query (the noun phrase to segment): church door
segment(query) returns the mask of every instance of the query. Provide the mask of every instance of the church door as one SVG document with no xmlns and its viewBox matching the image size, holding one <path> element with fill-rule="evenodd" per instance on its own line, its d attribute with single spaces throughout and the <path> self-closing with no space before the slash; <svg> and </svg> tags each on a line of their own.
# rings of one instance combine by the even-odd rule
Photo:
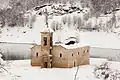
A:
<svg viewBox="0 0 120 80">
<path fill-rule="evenodd" d="M 47 62 L 45 62 L 44 65 L 45 68 L 47 68 Z"/>
<path fill-rule="evenodd" d="M 77 65 L 77 61 L 74 61 L 73 66 L 76 67 Z"/>
</svg>

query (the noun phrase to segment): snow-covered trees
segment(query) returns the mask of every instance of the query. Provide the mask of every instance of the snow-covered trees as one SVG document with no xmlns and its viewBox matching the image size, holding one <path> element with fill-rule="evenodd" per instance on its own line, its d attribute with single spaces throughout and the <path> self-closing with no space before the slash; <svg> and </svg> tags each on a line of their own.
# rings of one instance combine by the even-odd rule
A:
<svg viewBox="0 0 120 80">
<path fill-rule="evenodd" d="M 62 23 L 65 25 L 67 22 L 67 16 L 63 16 L 62 19 Z"/>
<path fill-rule="evenodd" d="M 56 30 L 61 29 L 61 25 L 63 27 L 67 27 L 81 30 L 81 28 L 91 28 L 92 31 L 92 28 L 98 29 L 98 28 L 102 30 L 109 31 L 113 31 L 111 30 L 120 26 L 116 26 L 117 22 L 116 21 L 116 13 L 113 14 L 112 11 L 115 12 L 119 4 L 120 4 L 118 0 L 99 0 L 100 1 L 94 0 L 83 0 L 77 1 L 79 0 L 73 0 L 65 1 L 65 4 L 62 4 L 63 0 L 57 0 L 59 1 L 51 0 L 41 0 L 43 1 L 37 0 L 9 0 L 9 5 L 10 7 L 0 11 L 1 16 L 0 17 L 0 26 L 3 27 L 6 23 L 9 26 L 26 26 L 27 22 L 30 28 L 32 28 L 32 24 L 35 19 L 36 15 L 36 14 L 33 15 L 30 13 L 37 12 L 42 14 L 42 9 L 47 8 L 49 7 L 47 6 L 51 7 L 51 11 L 49 8 L 50 13 L 49 11 L 50 16 L 60 16 L 62 18 L 60 22 L 53 21 L 53 22 L 49 24 L 51 24 L 53 29 Z M 102 13 L 106 15 L 107 14 L 112 14 L 109 16 L 112 16 L 111 20 L 106 21 L 106 23 L 102 23 L 104 21 L 103 19 L 101 23 L 97 23 L 94 20 L 95 25 L 94 26 L 92 21 L 93 17 L 96 17 L 96 21 L 100 20 L 98 19 Z M 62 3 L 55 4 L 46 4 L 44 7 L 43 4 L 47 2 L 48 3 L 52 3 L 50 2 L 56 3 L 60 1 Z M 29 17 L 25 18 L 26 13 Z M 28 15 L 27 12 L 30 11 L 30 12 Z M 54 6 L 55 8 L 52 7 Z"/>
<path fill-rule="evenodd" d="M 113 11 L 114 10 L 120 5 L 120 1 L 118 0 L 98 0 L 100 1 L 96 0 L 91 0 L 92 5 L 94 9 L 94 13 L 100 12 L 101 13 L 108 14 L 108 13 Z"/>
<path fill-rule="evenodd" d="M 104 63 L 99 66 L 96 66 L 93 73 L 94 73 L 95 77 L 99 79 L 106 80 L 120 80 L 120 71 L 118 70 L 114 70 L 110 68 L 109 67 L 109 63 L 107 62 Z"/>
<path fill-rule="evenodd" d="M 36 6 L 40 5 L 41 3 L 41 1 L 39 0 L 9 0 L 8 4 L 7 5 L 11 7 L 8 7 L 2 10 L 0 10 L 0 19 L 2 15 L 3 20 L 2 18 L 2 28 L 5 24 L 12 27 L 16 26 L 20 26 L 24 27 L 25 23 L 26 25 L 24 15 L 26 12 L 26 11 L 31 9 L 35 7 Z"/>
<path fill-rule="evenodd" d="M 54 31 L 59 30 L 61 30 L 62 26 L 63 25 L 59 22 L 57 21 L 52 21 L 51 26 L 51 27 Z"/>
</svg>

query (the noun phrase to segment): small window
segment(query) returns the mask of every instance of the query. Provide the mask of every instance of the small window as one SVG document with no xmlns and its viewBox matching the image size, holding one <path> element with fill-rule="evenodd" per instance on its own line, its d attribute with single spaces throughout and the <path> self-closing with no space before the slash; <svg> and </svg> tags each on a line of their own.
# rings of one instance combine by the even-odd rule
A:
<svg viewBox="0 0 120 80">
<path fill-rule="evenodd" d="M 38 57 L 38 52 L 36 52 L 36 57 Z"/>
<path fill-rule="evenodd" d="M 50 48 L 50 53 L 51 55 L 52 51 Z"/>
<path fill-rule="evenodd" d="M 60 57 L 62 57 L 62 54 L 60 52 Z"/>
<path fill-rule="evenodd" d="M 85 51 L 84 49 L 83 53 L 87 52 Z"/>
<path fill-rule="evenodd" d="M 44 46 L 48 45 L 47 44 L 47 37 L 44 37 Z"/>
<path fill-rule="evenodd" d="M 87 50 L 87 54 L 89 51 L 90 50 Z"/>
<path fill-rule="evenodd" d="M 52 60 L 52 57 L 49 58 Z"/>
<path fill-rule="evenodd" d="M 79 51 L 78 54 L 79 56 Z"/>
<path fill-rule="evenodd" d="M 52 41 L 52 37 L 50 37 L 50 45 L 51 47 L 53 42 Z"/>
<path fill-rule="evenodd" d="M 72 55 L 73 57 L 73 52 Z"/>
</svg>

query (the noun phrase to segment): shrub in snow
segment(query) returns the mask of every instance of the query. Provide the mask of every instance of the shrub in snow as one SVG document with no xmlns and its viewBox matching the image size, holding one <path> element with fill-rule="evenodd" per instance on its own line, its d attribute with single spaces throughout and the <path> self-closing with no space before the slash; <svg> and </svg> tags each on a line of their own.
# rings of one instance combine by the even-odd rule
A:
<svg viewBox="0 0 120 80">
<path fill-rule="evenodd" d="M 2 73 L 7 72 L 7 74 L 9 74 L 12 78 L 12 80 L 18 80 L 18 77 L 22 77 L 17 75 L 16 75 L 11 72 L 9 72 L 9 70 L 4 67 L 8 65 L 9 65 L 10 62 L 6 62 L 2 59 L 2 55 L 0 53 L 0 73 L 4 74 Z"/>
<path fill-rule="evenodd" d="M 109 56 L 107 57 L 108 61 L 113 61 L 113 58 Z"/>
<path fill-rule="evenodd" d="M 2 54 L 0 54 L 0 73 L 4 73 L 2 72 L 7 71 L 4 67 L 5 66 L 5 62 L 2 58 Z"/>
<path fill-rule="evenodd" d="M 0 65 L 4 65 L 5 62 L 4 61 L 2 58 L 2 54 L 0 54 Z"/>
<path fill-rule="evenodd" d="M 95 77 L 102 80 L 120 80 L 120 71 L 118 70 L 114 70 L 109 68 L 109 64 L 106 62 L 100 65 L 101 66 L 96 66 L 93 73 L 94 73 Z"/>
</svg>

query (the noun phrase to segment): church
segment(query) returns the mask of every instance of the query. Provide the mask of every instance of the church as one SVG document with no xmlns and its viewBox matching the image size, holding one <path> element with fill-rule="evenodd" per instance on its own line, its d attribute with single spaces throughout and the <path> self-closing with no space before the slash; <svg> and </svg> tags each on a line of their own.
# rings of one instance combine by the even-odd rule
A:
<svg viewBox="0 0 120 80">
<path fill-rule="evenodd" d="M 46 15 L 46 24 L 47 28 L 46 26 L 42 32 L 41 30 L 41 45 L 36 45 L 31 48 L 31 65 L 34 66 L 41 66 L 41 68 L 69 68 L 76 67 L 82 65 L 88 65 L 89 63 L 89 53 L 90 47 L 86 45 L 81 45 L 76 43 L 74 44 L 69 45 L 63 44 L 54 44 L 53 46 L 53 36 L 54 32 L 48 25 L 48 21 L 47 21 L 48 19 Z"/>
<path fill-rule="evenodd" d="M 54 68 L 52 67 L 59 68 L 70 68 L 82 65 L 88 65 L 89 63 L 89 46 L 87 46 L 81 45 L 76 43 L 76 44 L 69 45 L 61 44 L 54 44 L 53 46 L 53 33 L 54 33 L 52 29 L 48 27 L 44 29 L 41 33 L 41 45 L 35 45 L 35 46 L 31 48 L 31 65 L 34 66 L 41 66 L 43 68 Z"/>
</svg>

